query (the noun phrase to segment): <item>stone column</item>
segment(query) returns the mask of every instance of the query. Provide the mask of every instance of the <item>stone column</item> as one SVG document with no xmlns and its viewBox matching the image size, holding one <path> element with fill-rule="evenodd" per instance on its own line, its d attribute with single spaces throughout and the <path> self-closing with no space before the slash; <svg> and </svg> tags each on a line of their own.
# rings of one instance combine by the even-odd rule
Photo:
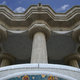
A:
<svg viewBox="0 0 80 80">
<path fill-rule="evenodd" d="M 0 56 L 3 52 L 3 45 L 2 47 L 3 40 L 4 42 L 7 38 L 7 34 L 6 30 L 0 28 Z M 0 57 L 0 62 L 1 62 L 0 66 L 4 65 L 4 63 L 3 63 L 4 61 L 7 66 L 7 62 L 5 61 L 8 61 L 4 59 L 3 61 Z"/>
<path fill-rule="evenodd" d="M 69 65 L 79 68 L 78 61 L 75 59 L 73 59 L 69 61 Z"/>
<path fill-rule="evenodd" d="M 0 67 L 1 65 L 1 67 L 10 65 L 10 61 L 8 59 L 4 59 L 3 57 Z"/>
<path fill-rule="evenodd" d="M 7 32 L 4 30 L 0 29 L 0 43 L 1 43 L 7 39 Z"/>
<path fill-rule="evenodd" d="M 80 35 L 79 37 L 79 42 L 80 40 Z"/>
<path fill-rule="evenodd" d="M 72 36 L 73 40 L 78 43 L 80 43 L 80 29 L 79 29 L 75 31 L 73 31 Z"/>
<path fill-rule="evenodd" d="M 3 47 L 2 43 L 7 39 L 7 34 L 6 30 L 2 29 L 0 29 L 0 53 L 3 53 Z"/>
<path fill-rule="evenodd" d="M 0 64 L 1 67 L 6 66 L 7 66 L 14 63 L 15 61 L 15 57 L 7 53 L 2 53 L 4 54 L 0 54 L 1 66 Z"/>
<path fill-rule="evenodd" d="M 29 34 L 30 36 L 33 40 L 32 50 L 31 59 L 31 63 L 48 63 L 47 51 L 46 42 L 46 38 L 47 40 L 50 34 L 50 31 L 48 27 L 44 24 L 35 24 L 29 29 Z"/>
<path fill-rule="evenodd" d="M 69 55 L 65 57 L 65 61 L 68 65 L 79 68 L 79 66 L 78 62 L 80 59 L 80 54 L 73 54 Z"/>
</svg>

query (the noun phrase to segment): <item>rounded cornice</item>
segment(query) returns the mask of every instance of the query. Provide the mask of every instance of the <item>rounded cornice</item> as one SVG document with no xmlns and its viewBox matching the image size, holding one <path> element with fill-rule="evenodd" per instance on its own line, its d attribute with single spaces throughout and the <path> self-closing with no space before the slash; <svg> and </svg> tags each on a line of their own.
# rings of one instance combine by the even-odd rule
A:
<svg viewBox="0 0 80 80">
<path fill-rule="evenodd" d="M 80 14 L 79 11 L 80 13 L 80 6 L 75 6 L 70 9 L 65 13 L 57 13 L 48 5 L 41 5 L 41 9 L 40 12 L 38 8 L 40 7 L 36 5 L 32 5 L 23 13 L 16 13 L 14 12 L 6 6 L 4 5 L 0 5 L 0 13 L 1 11 L 0 15 L 3 14 L 4 16 L 5 18 L 5 16 L 11 20 L 13 21 L 17 20 L 15 21 L 25 21 L 30 14 L 31 16 L 31 11 L 32 13 L 37 11 L 37 14 L 39 12 L 40 13 L 44 12 L 48 14 L 56 21 L 66 21 L 70 20 L 70 19 L 78 14 Z M 2 14 L 2 12 L 3 12 L 3 13 Z"/>
<path fill-rule="evenodd" d="M 43 20 L 47 22 L 51 27 L 63 27 L 70 28 L 74 28 L 74 24 L 76 24 L 79 20 L 80 22 L 79 16 L 80 18 L 80 6 L 76 6 L 72 8 L 65 13 L 58 13 L 54 12 L 54 11 L 50 6 L 46 5 L 41 5 L 41 7 L 39 10 L 39 6 L 35 5 L 30 6 L 24 13 L 15 13 L 7 7 L 5 6 L 0 6 L 0 19 L 3 23 L 1 24 L 5 24 L 4 23 L 9 27 L 11 28 L 12 27 L 17 27 L 15 26 L 22 27 L 20 26 L 24 27 L 28 26 L 27 27 L 31 25 L 33 22 L 34 21 L 39 20 Z"/>
<path fill-rule="evenodd" d="M 32 39 L 35 33 L 40 32 L 44 33 L 46 37 L 47 40 L 49 36 L 50 36 L 51 32 L 49 28 L 48 28 L 46 24 L 40 24 L 36 23 L 38 24 L 34 24 L 29 28 L 28 32 L 29 30 L 29 35 L 31 39 Z"/>
<path fill-rule="evenodd" d="M 75 31 L 73 31 L 72 36 L 73 40 L 79 43 L 80 43 L 80 29 L 79 29 Z"/>
<path fill-rule="evenodd" d="M 14 63 L 16 59 L 15 57 L 8 53 L 4 53 L 0 54 L 0 60 L 4 59 L 8 59 L 11 63 Z"/>
<path fill-rule="evenodd" d="M 69 61 L 74 60 L 78 60 L 79 62 L 80 58 L 80 54 L 76 53 L 77 54 L 71 54 L 67 56 L 65 58 L 64 57 L 65 63 L 69 63 Z"/>
</svg>

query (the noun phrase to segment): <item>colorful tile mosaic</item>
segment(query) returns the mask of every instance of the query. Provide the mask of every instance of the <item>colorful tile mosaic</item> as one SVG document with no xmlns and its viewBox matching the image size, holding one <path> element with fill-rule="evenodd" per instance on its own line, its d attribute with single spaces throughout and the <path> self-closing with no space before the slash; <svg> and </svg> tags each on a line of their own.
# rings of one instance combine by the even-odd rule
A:
<svg viewBox="0 0 80 80">
<path fill-rule="evenodd" d="M 52 76 L 41 74 L 43 75 L 30 75 L 18 76 L 13 78 L 7 79 L 10 80 L 67 80 L 65 79 L 54 76 Z"/>
</svg>

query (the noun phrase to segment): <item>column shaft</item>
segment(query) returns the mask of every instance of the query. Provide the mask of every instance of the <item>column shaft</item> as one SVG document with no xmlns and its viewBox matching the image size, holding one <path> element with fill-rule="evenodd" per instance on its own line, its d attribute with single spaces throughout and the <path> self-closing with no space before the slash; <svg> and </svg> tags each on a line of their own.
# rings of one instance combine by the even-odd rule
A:
<svg viewBox="0 0 80 80">
<path fill-rule="evenodd" d="M 71 64 L 71 66 L 79 68 L 79 67 L 78 63 L 76 59 L 72 59 L 69 63 L 70 66 Z"/>
<path fill-rule="evenodd" d="M 79 42 L 80 40 L 80 34 L 79 36 Z"/>
<path fill-rule="evenodd" d="M 47 55 L 46 42 L 45 34 L 41 32 L 36 32 L 33 37 L 33 43 L 32 50 L 31 63 L 48 63 Z"/>
<path fill-rule="evenodd" d="M 1 67 L 5 66 L 10 65 L 10 61 L 9 60 L 4 58 L 3 60 L 2 58 Z"/>
</svg>

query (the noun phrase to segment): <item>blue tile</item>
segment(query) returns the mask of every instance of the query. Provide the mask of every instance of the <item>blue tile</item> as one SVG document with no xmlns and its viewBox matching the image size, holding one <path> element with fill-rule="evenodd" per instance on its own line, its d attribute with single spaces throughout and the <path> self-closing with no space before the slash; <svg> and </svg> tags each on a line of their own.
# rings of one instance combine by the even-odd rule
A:
<svg viewBox="0 0 80 80">
<path fill-rule="evenodd" d="M 23 76 L 25 75 L 21 76 L 20 76 L 8 79 L 8 80 L 67 80 L 65 79 L 53 76 L 45 75 L 29 75 Z M 25 79 L 23 79 L 23 78 L 24 78 Z"/>
</svg>

